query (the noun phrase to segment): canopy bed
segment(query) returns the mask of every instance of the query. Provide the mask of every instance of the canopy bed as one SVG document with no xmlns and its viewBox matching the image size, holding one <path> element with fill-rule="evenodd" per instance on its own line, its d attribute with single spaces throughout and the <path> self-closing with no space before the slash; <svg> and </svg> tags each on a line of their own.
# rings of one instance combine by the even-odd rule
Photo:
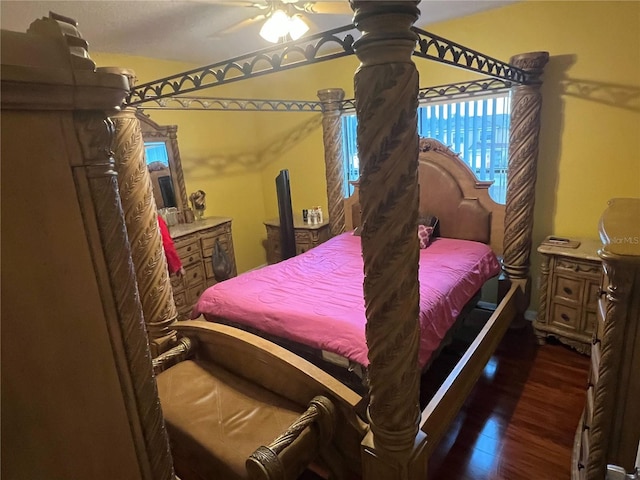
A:
<svg viewBox="0 0 640 480">
<path fill-rule="evenodd" d="M 354 23 L 363 34 L 355 43 L 351 34 L 337 40 L 343 51 L 318 54 L 343 28 L 213 66 L 134 87 L 132 73 L 122 69 L 96 69 L 72 21 L 54 14 L 33 24 L 27 36 L 12 39 L 45 51 L 66 52 L 66 76 L 52 78 L 61 93 L 73 92 L 60 109 L 73 113 L 75 122 L 68 127 L 79 135 L 80 162 L 72 187 L 81 211 L 80 222 L 91 235 L 96 274 L 101 278 L 111 339 L 123 386 L 130 394 L 125 409 L 130 419 L 142 478 L 173 479 L 175 465 L 181 478 L 196 478 L 224 464 L 229 478 L 292 478 L 311 461 L 324 466 L 334 478 L 346 478 L 351 468 L 365 479 L 426 479 L 428 457 L 459 408 L 513 318 L 528 305 L 528 282 L 540 107 L 540 75 L 549 55 L 543 52 L 515 56 L 509 65 L 411 26 L 418 16 L 417 2 L 353 2 Z M 339 188 L 342 183 L 339 142 L 340 90 L 321 91 L 330 222 L 334 237 L 353 226 L 353 211 L 360 217 L 369 387 L 367 401 L 312 365 L 269 342 L 233 328 L 200 321 L 178 322 L 160 239 L 151 183 L 144 161 L 142 135 L 134 107 L 162 98 L 355 53 L 362 63 L 355 76 L 355 105 L 358 117 L 358 148 L 363 167 L 358 195 L 345 209 Z M 443 230 L 465 225 L 452 236 L 488 242 L 503 259 L 504 280 L 499 307 L 423 412 L 419 406 L 419 245 L 416 229 L 422 199 L 439 190 L 428 182 L 418 189 L 418 141 L 415 115 L 418 99 L 418 77 L 411 55 L 437 60 L 511 82 L 513 96 L 508 195 L 503 217 L 485 205 L 486 184 L 474 198 L 467 198 L 468 180 L 455 173 L 438 173 L 454 178 L 460 207 L 451 210 L 448 202 L 425 204 L 443 219 Z M 189 415 L 194 404 L 230 385 L 218 398 L 247 399 L 258 418 L 276 419 L 260 425 L 248 417 L 236 451 L 220 452 L 208 433 L 211 423 L 229 425 L 214 416 L 229 407 L 198 416 Z M 3 70 L 3 108 L 30 109 L 20 95 L 43 77 L 23 76 L 28 69 Z M 249 448 L 243 439 L 253 426 L 264 434 Z M 3 62 L 21 64 L 20 52 L 6 58 L 3 49 Z M 236 453 L 251 452 L 245 471 Z M 448 157 L 435 146 L 429 158 Z M 19 93 L 5 100 L 9 86 Z M 93 79 L 99 87 L 86 87 L 86 78 Z M 474 225 L 485 224 L 481 239 Z M 265 60 L 269 66 L 261 70 L 253 69 Z M 221 434 L 236 438 L 226 426 Z M 146 349 L 145 325 L 151 349 Z M 50 69 L 54 60 L 41 60 Z"/>
<path fill-rule="evenodd" d="M 359 227 L 360 207 L 358 189 L 345 202 L 345 232 L 293 259 L 250 272 L 205 291 L 195 308 L 193 318 L 203 314 L 208 320 L 227 323 L 249 329 L 288 347 L 322 364 L 322 359 L 347 368 L 362 378 L 368 364 L 365 331 L 366 320 L 362 295 L 363 269 L 359 237 L 352 227 Z M 432 355 L 446 338 L 456 319 L 486 281 L 500 273 L 500 267 L 494 252 L 501 249 L 504 207 L 491 199 L 486 191 L 491 182 L 479 182 L 468 167 L 446 147 L 436 140 L 420 139 L 418 176 L 421 183 L 419 209 L 422 215 L 436 215 L 439 237 L 421 245 L 419 274 L 420 290 L 420 343 L 419 366 L 424 369 Z M 487 244 L 495 245 L 494 251 Z"/>
</svg>

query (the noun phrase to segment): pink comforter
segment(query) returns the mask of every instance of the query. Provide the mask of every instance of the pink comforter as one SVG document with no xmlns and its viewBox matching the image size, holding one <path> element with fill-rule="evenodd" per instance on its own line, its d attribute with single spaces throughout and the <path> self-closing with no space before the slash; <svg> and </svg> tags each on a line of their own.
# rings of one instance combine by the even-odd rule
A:
<svg viewBox="0 0 640 480">
<path fill-rule="evenodd" d="M 365 334 L 365 314 L 363 294 L 363 265 L 359 238 L 348 231 L 303 254 L 286 261 L 249 272 L 210 287 L 202 295 L 194 309 L 193 317 L 203 314 L 208 320 L 215 321 L 216 316 L 283 338 L 318 349 L 338 354 L 364 366 L 369 364 Z M 478 242 L 441 238 L 436 238 L 428 248 L 420 250 L 420 315 L 421 335 L 419 361 L 423 367 L 437 348 L 463 307 L 486 281 L 499 273 L 500 267 L 497 258 L 488 246 Z"/>
</svg>

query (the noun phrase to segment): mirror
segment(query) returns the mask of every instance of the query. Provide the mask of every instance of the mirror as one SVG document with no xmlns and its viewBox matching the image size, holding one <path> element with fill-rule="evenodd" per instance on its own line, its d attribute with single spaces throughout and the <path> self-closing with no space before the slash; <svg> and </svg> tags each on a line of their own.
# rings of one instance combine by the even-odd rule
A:
<svg viewBox="0 0 640 480">
<path fill-rule="evenodd" d="M 180 223 L 189 223 L 193 221 L 193 213 L 188 204 L 177 139 L 177 125 L 160 126 L 142 112 L 138 112 L 137 116 L 140 121 L 145 151 L 145 159 L 150 175 L 157 209 L 175 207 L 179 213 Z"/>
</svg>

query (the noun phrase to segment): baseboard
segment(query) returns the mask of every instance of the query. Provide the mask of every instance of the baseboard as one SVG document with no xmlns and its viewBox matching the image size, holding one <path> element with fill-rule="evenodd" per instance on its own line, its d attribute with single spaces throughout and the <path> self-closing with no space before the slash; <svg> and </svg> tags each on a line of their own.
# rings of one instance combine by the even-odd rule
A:
<svg viewBox="0 0 640 480">
<path fill-rule="evenodd" d="M 491 311 L 495 311 L 497 307 L 495 303 L 483 301 L 482 300 L 477 302 L 477 307 L 483 310 Z M 531 310 L 527 310 L 524 314 L 524 318 L 529 321 L 534 321 L 537 317 L 537 311 Z"/>
</svg>

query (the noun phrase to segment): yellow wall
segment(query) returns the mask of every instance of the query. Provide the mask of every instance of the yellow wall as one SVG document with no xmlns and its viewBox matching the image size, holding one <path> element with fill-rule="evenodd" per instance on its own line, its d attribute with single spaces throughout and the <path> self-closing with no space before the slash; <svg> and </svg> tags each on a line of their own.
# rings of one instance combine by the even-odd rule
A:
<svg viewBox="0 0 640 480">
<path fill-rule="evenodd" d="M 548 50 L 551 57 L 544 74 L 542 123 L 535 212 L 534 245 L 550 234 L 570 236 L 596 237 L 598 220 L 609 198 L 620 196 L 640 196 L 640 151 L 636 145 L 640 132 L 640 2 L 588 1 L 544 2 L 526 1 L 462 18 L 425 26 L 426 30 L 506 61 L 515 53 Z M 314 113 L 260 113 L 162 112 L 151 116 L 160 123 L 177 123 L 188 192 L 200 188 L 207 191 L 211 214 L 233 216 L 238 266 L 242 271 L 265 262 L 261 244 L 265 236 L 262 220 L 277 215 L 274 179 L 281 168 L 290 170 L 294 213 L 313 205 L 327 206 L 320 119 Z M 206 95 L 315 100 L 318 88 L 341 87 L 347 91 L 346 98 L 353 98 L 353 74 L 358 64 L 354 56 L 209 90 Z M 476 78 L 472 73 L 416 58 L 423 86 Z M 134 68 L 147 80 L 180 70 L 175 63 L 134 58 L 130 66 L 120 61 L 111 63 Z M 241 167 L 235 162 L 232 169 L 215 166 L 238 154 L 248 163 Z M 533 253 L 534 279 L 538 274 L 539 257 Z M 101 61 L 112 57 L 95 55 L 102 66 L 110 63 Z M 422 16 L 428 18 L 428 4 L 422 4 Z M 537 306 L 537 293 L 534 289 L 532 307 Z"/>
</svg>

